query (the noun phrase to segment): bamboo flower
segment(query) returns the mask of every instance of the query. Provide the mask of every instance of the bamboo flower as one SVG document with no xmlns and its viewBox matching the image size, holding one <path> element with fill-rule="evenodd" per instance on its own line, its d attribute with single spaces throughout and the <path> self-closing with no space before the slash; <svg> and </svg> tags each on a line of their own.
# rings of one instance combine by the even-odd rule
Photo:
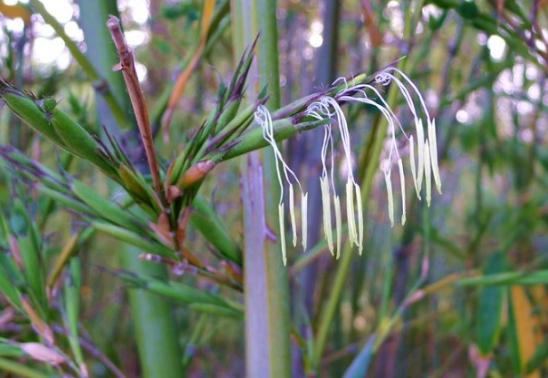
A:
<svg viewBox="0 0 548 378">
<path fill-rule="evenodd" d="M 276 172 L 278 181 L 280 188 L 280 196 L 278 210 L 281 250 L 282 248 L 282 256 L 284 265 L 287 265 L 287 253 L 285 235 L 284 194 L 284 180 L 289 187 L 289 203 L 290 221 L 292 232 L 292 241 L 294 248 L 297 244 L 298 239 L 297 234 L 297 226 L 295 208 L 295 196 L 293 183 L 296 183 L 300 190 L 301 194 L 301 221 L 303 242 L 302 242 L 303 248 L 306 248 L 307 222 L 307 194 L 303 189 L 295 173 L 292 171 L 284 160 L 275 140 L 273 124 L 271 115 L 267 108 L 260 104 L 255 112 L 254 117 L 257 124 L 261 127 L 264 139 L 270 146 L 274 152 Z"/>
</svg>

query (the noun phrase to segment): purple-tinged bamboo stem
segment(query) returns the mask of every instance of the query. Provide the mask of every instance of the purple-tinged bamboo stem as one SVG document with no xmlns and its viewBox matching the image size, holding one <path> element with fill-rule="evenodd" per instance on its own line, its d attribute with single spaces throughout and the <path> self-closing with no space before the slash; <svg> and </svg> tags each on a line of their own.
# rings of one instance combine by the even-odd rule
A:
<svg viewBox="0 0 548 378">
<path fill-rule="evenodd" d="M 133 53 L 129 48 L 124 37 L 119 20 L 116 16 L 110 16 L 107 22 L 107 26 L 109 29 L 120 59 L 119 64 L 114 68 L 122 72 L 134 112 L 151 174 L 155 191 L 159 194 L 160 198 L 164 198 L 158 163 L 154 146 L 153 136 L 149 118 L 148 110 L 144 96 L 138 78 L 135 67 L 135 62 Z"/>
</svg>

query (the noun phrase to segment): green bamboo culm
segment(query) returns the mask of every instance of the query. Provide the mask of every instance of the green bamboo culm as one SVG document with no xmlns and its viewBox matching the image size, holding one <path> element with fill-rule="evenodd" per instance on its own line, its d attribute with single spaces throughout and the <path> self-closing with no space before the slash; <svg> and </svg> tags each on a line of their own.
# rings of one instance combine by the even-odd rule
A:
<svg viewBox="0 0 548 378">
<path fill-rule="evenodd" d="M 275 245 L 276 253 L 266 253 L 267 285 L 268 283 L 269 327 L 270 373 L 273 378 L 291 377 L 291 358 L 290 329 L 291 325 L 289 284 L 287 267 L 283 264 L 279 245 Z M 258 62 L 260 87 L 267 87 L 269 96 L 267 107 L 272 110 L 277 109 L 281 106 L 279 71 L 278 33 L 276 16 L 277 0 L 256 0 L 254 10 L 254 31 L 261 34 L 261 40 L 258 47 Z M 275 157 L 272 149 L 267 149 L 264 153 L 264 163 L 267 221 L 269 225 L 276 225 L 276 206 L 280 191 L 276 177 Z"/>
<path fill-rule="evenodd" d="M 255 152 L 248 154 L 247 164 L 242 163 L 245 240 L 244 263 L 245 267 L 244 276 L 246 315 L 246 372 L 248 376 L 287 377 L 291 376 L 291 365 L 289 291 L 287 268 L 283 265 L 279 245 L 266 242 L 264 222 L 276 229 L 277 221 L 272 215 L 277 213 L 277 209 L 272 208 L 280 194 L 275 175 L 274 157 L 271 151 L 266 151 L 263 159 Z M 257 56 L 259 75 L 259 83 L 249 83 L 254 88 L 267 88 L 269 99 L 267 105 L 272 111 L 280 107 L 279 69 L 277 44 L 278 40 L 276 18 L 276 1 L 266 0 L 234 0 L 231 7 L 232 13 L 233 40 L 236 51 L 242 52 L 245 45 L 251 45 L 253 36 L 260 33 Z M 264 172 L 264 193 L 262 172 Z"/>
<path fill-rule="evenodd" d="M 172 305 L 165 297 L 139 288 L 129 289 L 129 296 L 131 308 L 131 316 L 138 348 L 142 376 L 152 378 L 177 378 L 183 376 L 182 365 L 182 354 L 177 335 L 179 334 L 174 317 Z M 139 251 L 126 247 L 123 251 L 122 263 L 124 268 L 141 276 L 148 277 L 162 281 L 167 281 L 167 273 L 165 267 L 159 264 L 141 261 L 137 258 Z"/>
</svg>

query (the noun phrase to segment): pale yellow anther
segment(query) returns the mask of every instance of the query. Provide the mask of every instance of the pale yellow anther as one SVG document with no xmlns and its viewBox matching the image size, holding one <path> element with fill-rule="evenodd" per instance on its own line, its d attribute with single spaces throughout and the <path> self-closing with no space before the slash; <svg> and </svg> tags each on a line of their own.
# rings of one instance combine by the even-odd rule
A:
<svg viewBox="0 0 548 378">
<path fill-rule="evenodd" d="M 279 229 L 280 241 L 282 253 L 282 257 L 284 266 L 287 265 L 286 248 L 285 236 L 284 215 L 284 206 L 283 202 L 281 203 L 280 203 L 278 207 Z"/>
<path fill-rule="evenodd" d="M 354 184 L 356 200 L 357 200 L 358 225 L 358 251 L 360 256 L 362 254 L 364 241 L 363 242 L 364 230 L 363 207 L 362 202 L 361 191 L 359 185 Z"/>
<path fill-rule="evenodd" d="M 346 185 L 346 207 L 350 242 L 353 243 L 358 244 L 357 240 L 358 240 L 357 236 L 354 209 L 354 191 L 352 182 L 349 180 L 347 180 Z"/>
<path fill-rule="evenodd" d="M 421 191 L 425 165 L 424 164 L 424 148 L 425 144 L 424 137 L 424 130 L 422 120 L 416 120 L 417 136 L 418 158 L 417 184 L 419 192 Z"/>
<path fill-rule="evenodd" d="M 331 212 L 330 193 L 328 177 L 324 176 L 320 178 L 320 185 L 322 201 L 323 219 L 324 232 L 327 242 L 329 250 L 333 256 L 334 254 L 334 248 L 333 233 L 331 217 Z"/>
<path fill-rule="evenodd" d="M 440 195 L 442 193 L 441 186 L 441 179 L 439 171 L 437 151 L 437 140 L 435 124 L 435 120 L 433 120 L 428 122 L 428 132 L 430 151 L 430 157 L 433 176 L 437 191 Z"/>
<path fill-rule="evenodd" d="M 425 171 L 426 191 L 426 197 L 427 205 L 430 206 L 431 200 L 431 171 L 430 154 L 428 142 L 427 140 L 424 145 L 425 153 L 424 167 Z"/>
<path fill-rule="evenodd" d="M 409 140 L 410 158 L 410 165 L 415 191 L 418 199 L 421 200 L 420 190 L 418 186 L 417 178 L 416 165 L 415 156 L 414 139 L 412 135 L 411 135 Z"/>
<path fill-rule="evenodd" d="M 290 219 L 292 231 L 292 241 L 293 247 L 295 247 L 297 243 L 297 228 L 296 223 L 295 206 L 294 193 L 294 189 L 292 184 L 290 184 L 289 187 L 289 201 Z"/>
<path fill-rule="evenodd" d="M 342 221 L 341 210 L 340 197 L 337 195 L 335 195 L 334 198 L 335 213 L 336 227 L 336 259 L 339 259 L 342 246 Z"/>
<path fill-rule="evenodd" d="M 301 242 L 302 242 L 303 251 L 306 251 L 307 247 L 307 239 L 308 217 L 308 193 L 301 193 L 301 226 L 302 238 Z"/>
<path fill-rule="evenodd" d="M 388 211 L 389 218 L 391 226 L 392 228 L 394 225 L 394 212 L 393 193 L 391 179 L 390 175 L 390 171 L 386 170 L 384 173 L 385 182 L 387 191 Z"/>
<path fill-rule="evenodd" d="M 401 218 L 401 222 L 402 226 L 405 225 L 406 221 L 406 206 L 405 185 L 405 178 L 402 160 L 398 158 L 398 164 L 400 180 L 401 200 L 402 213 Z"/>
</svg>

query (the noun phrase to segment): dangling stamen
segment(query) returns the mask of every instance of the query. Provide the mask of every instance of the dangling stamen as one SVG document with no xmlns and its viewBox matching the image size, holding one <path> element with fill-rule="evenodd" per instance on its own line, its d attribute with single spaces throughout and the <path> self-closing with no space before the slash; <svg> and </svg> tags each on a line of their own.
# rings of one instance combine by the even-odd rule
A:
<svg viewBox="0 0 548 378">
<path fill-rule="evenodd" d="M 290 202 L 289 207 L 294 247 L 297 242 L 297 236 L 295 210 L 294 197 L 294 189 L 290 177 L 298 184 L 302 194 L 303 192 L 302 187 L 298 179 L 294 173 L 285 162 L 275 140 L 273 124 L 271 116 L 267 108 L 261 105 L 257 109 L 255 113 L 255 119 L 262 129 L 264 139 L 271 147 L 274 153 L 276 173 L 280 188 L 280 196 L 278 209 L 280 230 L 280 240 L 283 260 L 285 265 L 287 260 L 286 253 L 284 211 L 284 188 L 281 169 L 283 169 L 283 175 L 289 186 L 289 197 Z"/>
<path fill-rule="evenodd" d="M 399 120 L 388 104 L 384 98 L 380 93 L 374 86 L 367 84 L 362 84 L 355 87 L 363 87 L 363 88 L 371 90 L 377 97 L 381 102 L 381 104 L 388 112 L 389 113 L 391 118 L 398 127 L 406 139 L 410 139 L 405 131 Z M 366 95 L 365 91 L 359 91 L 363 94 L 364 98 L 368 98 L 367 93 Z"/>
<path fill-rule="evenodd" d="M 324 128 L 324 137 L 321 152 L 322 174 L 320 178 L 320 185 L 322 201 L 322 205 L 323 225 L 325 237 L 327 241 L 329 250 L 332 255 L 334 255 L 334 251 L 333 232 L 331 216 L 331 198 L 329 181 L 326 161 L 327 151 L 330 146 L 332 150 L 332 147 L 331 125 L 326 125 Z M 330 157 L 333 161 L 333 152 Z M 317 116 L 322 119 L 320 115 Z M 320 108 L 319 104 L 317 108 Z M 332 167 L 333 169 L 333 162 Z"/>
<path fill-rule="evenodd" d="M 405 178 L 402 160 L 398 158 L 398 164 L 400 180 L 401 200 L 402 214 L 401 218 L 401 222 L 402 226 L 405 225 L 406 221 L 406 207 L 405 186 Z"/>
<path fill-rule="evenodd" d="M 417 178 L 415 157 L 414 146 L 414 139 L 412 134 L 409 139 L 410 161 L 410 166 L 414 185 L 416 194 L 418 199 L 421 200 L 420 191 L 419 187 L 418 186 Z"/>
<path fill-rule="evenodd" d="M 441 195 L 441 179 L 439 171 L 437 152 L 437 141 L 435 125 L 435 120 L 431 118 L 425 101 L 422 95 L 415 84 L 413 82 L 405 73 L 395 67 L 388 67 L 385 71 L 392 71 L 397 73 L 402 76 L 405 81 L 412 87 L 418 98 L 426 116 L 427 122 L 427 126 L 428 138 L 430 145 L 429 144 L 430 161 L 432 165 L 432 172 L 437 190 Z M 387 73 L 392 79 L 397 80 L 393 75 Z M 419 174 L 419 183 L 420 183 L 423 175 Z M 420 148 L 421 141 L 418 139 L 419 147 Z M 419 166 L 421 165 L 420 158 L 419 159 Z"/>
<path fill-rule="evenodd" d="M 358 245 L 358 237 L 357 233 L 354 212 L 354 195 L 353 184 L 348 180 L 346 183 L 346 198 L 347 212 L 349 235 L 349 239 L 351 243 Z"/>
<path fill-rule="evenodd" d="M 376 82 L 382 85 L 387 85 L 393 80 L 399 88 L 401 93 L 404 97 L 407 103 L 409 108 L 415 119 L 419 118 L 417 114 L 415 106 L 411 96 L 409 92 L 403 83 L 396 77 L 389 73 L 387 68 L 384 72 L 377 74 L 375 78 Z"/>
<path fill-rule="evenodd" d="M 318 109 L 327 117 L 336 116 L 347 167 L 346 198 L 346 204 L 349 235 L 349 240 L 360 248 L 360 253 L 362 248 L 363 228 L 363 213 L 360 194 L 360 190 L 358 184 L 354 181 L 352 163 L 352 157 L 350 145 L 350 139 L 348 127 L 344 114 L 340 106 L 334 98 L 324 97 L 317 103 L 310 105 L 307 114 L 317 117 L 319 116 Z M 321 179 L 322 201 L 324 216 L 324 229 L 328 243 L 332 240 L 332 236 L 327 231 L 325 225 L 331 225 L 331 216 L 330 201 L 327 201 L 326 197 L 329 190 L 327 182 L 327 172 L 325 160 L 328 147 L 333 148 L 332 142 L 331 129 L 326 128 L 322 148 L 322 166 L 323 170 Z M 336 255 L 340 257 L 340 252 L 342 241 L 342 219 L 340 201 L 340 197 L 336 195 L 333 170 L 333 153 L 331 150 L 331 185 L 334 196 L 333 201 L 335 209 L 336 233 Z M 355 201 L 357 201 L 359 207 L 356 215 Z M 334 110 L 334 114 L 330 113 L 330 108 Z M 356 216 L 358 220 L 356 225 Z"/>
<path fill-rule="evenodd" d="M 324 232 L 328 245 L 329 250 L 333 256 L 334 255 L 333 234 L 332 224 L 331 219 L 331 209 L 329 188 L 329 184 L 327 176 L 320 177 L 320 183 L 322 202 L 322 207 Z"/>
<path fill-rule="evenodd" d="M 304 253 L 306 251 L 307 247 L 307 239 L 308 217 L 308 193 L 306 192 L 301 194 L 301 227 L 302 237 L 301 241 Z"/>
<path fill-rule="evenodd" d="M 431 200 L 431 172 L 430 153 L 429 148 L 428 141 L 426 141 L 424 146 L 425 152 L 424 168 L 425 170 L 426 192 L 426 199 L 428 207 L 430 206 Z"/>
<path fill-rule="evenodd" d="M 356 184 L 354 184 L 355 194 L 357 200 L 358 222 L 358 247 L 359 255 L 361 255 L 363 250 L 363 245 L 364 225 L 363 212 L 361 192 L 360 187 Z"/>
<path fill-rule="evenodd" d="M 279 226 L 280 232 L 280 241 L 282 252 L 282 257 L 284 266 L 286 266 L 287 262 L 286 243 L 285 238 L 284 211 L 284 207 L 283 202 L 279 204 L 278 209 Z"/>
<path fill-rule="evenodd" d="M 432 122 L 429 122 L 428 127 L 429 131 L 428 132 L 429 136 L 430 148 L 430 157 L 432 169 L 433 176 L 438 193 L 440 194 L 442 193 L 441 188 L 441 180 L 439 171 L 437 151 L 437 141 L 435 124 L 435 120 L 432 120 Z"/>
<path fill-rule="evenodd" d="M 391 182 L 390 171 L 391 170 L 387 169 L 384 171 L 384 175 L 387 192 L 388 208 L 389 218 L 391 226 L 392 228 L 394 225 L 394 212 L 393 195 L 392 184 Z"/>
<path fill-rule="evenodd" d="M 295 247 L 297 243 L 297 232 L 296 223 L 295 208 L 294 191 L 293 186 L 291 183 L 289 186 L 289 200 L 290 218 L 292 230 L 293 242 L 293 247 Z"/>
<path fill-rule="evenodd" d="M 356 98 L 348 96 L 342 96 L 340 100 L 348 102 L 360 102 L 365 104 L 369 104 L 379 109 L 388 122 L 391 133 L 392 146 L 390 152 L 388 160 L 390 163 L 392 160 L 392 155 L 394 151 L 398 157 L 396 138 L 395 140 L 395 130 L 396 130 L 394 117 L 393 113 L 385 108 L 385 107 L 366 97 L 364 98 Z M 387 183 L 387 187 L 389 210 L 389 215 L 391 222 L 392 227 L 394 222 L 393 208 L 392 187 L 390 178 L 390 174 L 389 170 L 385 172 L 385 180 Z M 361 196 L 358 194 L 355 196 L 361 200 Z M 362 210 L 360 205 L 359 213 Z M 363 224 L 362 226 L 362 234 L 363 236 Z M 353 225 L 349 224 L 349 228 Z M 358 193 L 360 192 L 358 188 Z M 362 237 L 360 236 L 360 241 Z M 363 222 L 363 218 L 361 221 Z"/>
<path fill-rule="evenodd" d="M 419 192 L 421 191 L 425 165 L 424 164 L 424 144 L 425 146 L 424 137 L 424 131 L 422 123 L 422 120 L 418 120 L 416 124 L 417 139 L 418 155 L 418 165 L 417 180 L 417 184 Z"/>
<path fill-rule="evenodd" d="M 336 259 L 339 259 L 342 246 L 342 219 L 341 212 L 340 197 L 337 195 L 335 195 L 334 198 L 335 213 L 336 227 Z"/>
<path fill-rule="evenodd" d="M 403 72 L 397 68 L 395 67 L 387 67 L 385 71 L 393 71 L 397 73 L 402 76 L 407 83 L 411 86 L 418 97 L 422 107 L 425 113 L 427 120 L 431 120 L 429 113 L 429 112 L 423 97 L 417 87 L 411 79 Z M 399 80 L 394 76 L 390 74 L 387 74 L 393 79 L 399 82 Z"/>
</svg>

